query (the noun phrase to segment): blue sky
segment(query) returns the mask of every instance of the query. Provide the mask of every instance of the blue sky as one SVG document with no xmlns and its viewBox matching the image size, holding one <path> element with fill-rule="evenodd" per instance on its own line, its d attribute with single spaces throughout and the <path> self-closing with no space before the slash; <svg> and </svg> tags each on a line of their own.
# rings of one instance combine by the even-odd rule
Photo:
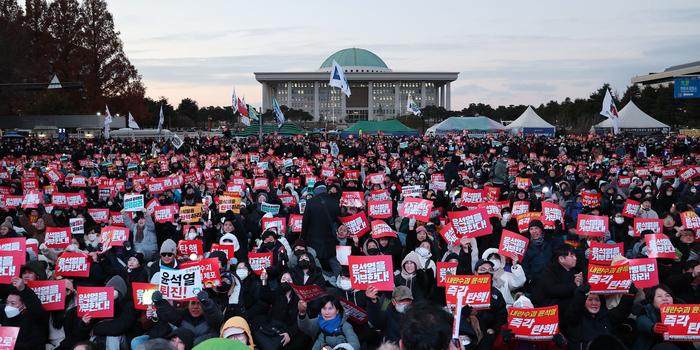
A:
<svg viewBox="0 0 700 350">
<path fill-rule="evenodd" d="M 492 105 L 529 104 L 537 106 L 552 100 L 585 97 L 607 82 L 621 95 L 629 85 L 631 77 L 662 71 L 669 66 L 700 60 L 700 1 L 595 1 L 577 2 L 555 1 L 346 1 L 240 1 L 120 0 L 108 2 L 127 55 L 141 74 L 149 97 L 166 96 L 175 107 L 185 96 L 197 100 L 200 106 L 229 105 L 233 86 L 239 96 L 245 95 L 247 103 L 260 107 L 262 87 L 255 81 L 253 72 L 292 71 L 315 71 L 331 53 L 350 47 L 364 48 L 378 54 L 393 71 L 460 71 L 459 79 L 452 84 L 452 109 L 460 110 L 472 103 L 488 103 Z"/>
</svg>

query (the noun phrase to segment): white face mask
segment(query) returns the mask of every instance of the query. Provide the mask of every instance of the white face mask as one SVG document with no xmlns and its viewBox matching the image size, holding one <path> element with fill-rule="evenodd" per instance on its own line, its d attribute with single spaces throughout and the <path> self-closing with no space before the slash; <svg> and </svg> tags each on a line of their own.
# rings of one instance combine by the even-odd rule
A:
<svg viewBox="0 0 700 350">
<path fill-rule="evenodd" d="M 429 251 L 427 249 L 420 247 L 416 249 L 416 253 L 423 257 L 427 256 L 429 253 Z"/>
<path fill-rule="evenodd" d="M 187 236 L 188 240 L 193 240 L 197 237 L 197 233 L 188 233 Z"/>
<path fill-rule="evenodd" d="M 506 213 L 504 214 L 503 215 L 503 220 L 507 221 L 511 219 L 511 215 L 510 213 Z"/>
<path fill-rule="evenodd" d="M 20 312 L 19 308 L 14 307 L 7 305 L 6 304 L 5 310 L 4 308 L 7 317 L 9 318 L 13 318 L 19 315 L 20 313 Z"/>
<path fill-rule="evenodd" d="M 88 234 L 87 237 L 88 235 L 88 240 L 91 242 L 95 241 L 97 235 L 95 234 Z"/>
<path fill-rule="evenodd" d="M 396 305 L 395 308 L 397 311 L 398 312 L 403 314 L 405 311 L 405 309 L 407 305 Z"/>
<path fill-rule="evenodd" d="M 645 193 L 651 193 L 652 192 L 651 189 L 647 189 L 646 188 Z"/>
<path fill-rule="evenodd" d="M 536 198 L 539 198 L 537 199 L 541 198 L 541 194 L 537 193 L 536 195 L 535 193 Z"/>
<path fill-rule="evenodd" d="M 501 268 L 501 264 L 500 260 L 495 259 L 491 259 L 493 260 L 490 260 L 494 265 L 493 269 L 496 270 L 500 269 Z"/>
<path fill-rule="evenodd" d="M 339 285 L 340 288 L 345 291 L 348 291 L 352 289 L 352 284 L 350 280 L 349 279 L 345 280 L 346 279 L 341 279 Z"/>
<path fill-rule="evenodd" d="M 469 338 L 465 338 L 467 339 L 461 339 L 461 343 L 463 346 L 467 346 L 470 345 L 471 341 Z"/>
<path fill-rule="evenodd" d="M 622 217 L 615 217 L 615 219 L 614 220 L 616 224 L 622 224 L 624 222 L 624 218 Z"/>
<path fill-rule="evenodd" d="M 629 230 L 628 233 L 629 236 L 634 237 L 634 232 L 633 230 Z"/>
<path fill-rule="evenodd" d="M 247 277 L 249 273 L 247 269 L 237 269 L 236 272 L 237 276 L 242 280 L 243 280 Z"/>
</svg>

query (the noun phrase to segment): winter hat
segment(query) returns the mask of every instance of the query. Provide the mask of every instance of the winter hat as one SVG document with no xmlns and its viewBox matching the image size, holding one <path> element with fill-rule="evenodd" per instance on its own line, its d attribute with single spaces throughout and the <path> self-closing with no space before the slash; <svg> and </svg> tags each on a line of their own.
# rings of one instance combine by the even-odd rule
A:
<svg viewBox="0 0 700 350">
<path fill-rule="evenodd" d="M 144 266 L 145 262 L 145 259 L 144 254 L 139 252 L 140 253 L 135 253 L 134 256 L 139 262 L 140 267 L 141 266 Z"/>
<path fill-rule="evenodd" d="M 652 197 L 645 197 L 640 200 L 640 204 L 642 204 L 646 202 L 652 202 Z"/>
<path fill-rule="evenodd" d="M 193 349 L 195 336 L 192 330 L 180 327 L 172 331 L 169 335 L 164 338 L 170 340 L 176 336 L 185 344 L 185 349 L 188 350 Z"/>
<path fill-rule="evenodd" d="M 445 262 L 449 262 L 449 260 L 454 259 L 460 260 L 458 254 L 452 252 L 445 256 L 442 261 Z"/>
<path fill-rule="evenodd" d="M 47 279 L 46 266 L 45 262 L 37 260 L 32 260 L 21 266 L 20 272 L 20 276 L 25 272 L 23 271 L 29 270 L 33 272 L 38 276 L 39 280 L 43 281 Z"/>
<path fill-rule="evenodd" d="M 12 224 L 13 220 L 12 217 L 8 216 L 5 220 L 0 226 L 5 227 L 6 227 L 11 230 L 13 229 L 13 225 Z"/>
<path fill-rule="evenodd" d="M 215 251 L 211 253 L 210 252 L 209 258 L 218 258 L 222 266 L 225 268 L 227 267 L 227 260 L 226 253 L 222 251 Z"/>
<path fill-rule="evenodd" d="M 531 220 L 529 223 L 528 229 L 532 228 L 533 227 L 538 227 L 543 231 L 544 231 L 544 227 L 542 222 L 539 220 Z"/>
<path fill-rule="evenodd" d="M 308 247 L 306 241 L 302 239 L 298 239 L 294 242 L 293 247 L 293 248 L 298 246 L 306 249 Z"/>
<path fill-rule="evenodd" d="M 257 195 L 256 200 L 256 201 L 262 196 L 265 200 L 266 201 L 270 200 L 269 199 L 269 197 L 267 193 L 263 191 L 262 191 Z"/>
<path fill-rule="evenodd" d="M 428 233 L 427 229 L 423 226 L 420 226 L 416 228 L 416 233 L 421 232 L 426 233 L 424 234 L 428 235 Z"/>
<path fill-rule="evenodd" d="M 314 196 L 319 196 L 320 194 L 327 193 L 327 189 L 325 185 L 318 185 L 313 191 Z"/>
<path fill-rule="evenodd" d="M 176 254 L 177 252 L 177 246 L 175 242 L 171 239 L 166 239 L 168 240 L 164 241 L 161 247 L 160 252 L 161 254 L 166 253 Z"/>
<path fill-rule="evenodd" d="M 270 230 L 268 230 L 263 233 L 261 238 L 263 242 L 264 241 L 265 241 L 267 237 L 272 236 L 276 239 L 278 239 L 277 233 L 276 235 L 275 232 Z"/>
<path fill-rule="evenodd" d="M 534 308 L 534 306 L 531 300 L 527 297 L 523 295 L 522 295 L 513 303 L 513 307 L 516 308 Z"/>
</svg>

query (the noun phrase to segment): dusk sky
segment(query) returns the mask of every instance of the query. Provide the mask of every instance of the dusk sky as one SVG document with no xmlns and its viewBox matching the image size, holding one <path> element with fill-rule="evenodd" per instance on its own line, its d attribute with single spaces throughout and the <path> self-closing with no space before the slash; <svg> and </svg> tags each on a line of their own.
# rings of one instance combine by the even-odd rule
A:
<svg viewBox="0 0 700 350">
<path fill-rule="evenodd" d="M 203 106 L 230 106 L 233 87 L 251 105 L 259 107 L 262 101 L 261 86 L 255 81 L 253 72 L 296 71 L 315 71 L 328 56 L 343 48 L 358 47 L 374 52 L 394 71 L 439 71 L 460 72 L 458 80 L 452 84 L 452 109 L 460 110 L 472 103 L 488 103 L 492 105 L 529 104 L 536 106 L 551 100 L 562 101 L 565 97 L 584 98 L 607 82 L 622 96 L 632 77 L 662 71 L 667 67 L 700 60 L 700 1 L 594 1 L 578 2 L 544 1 L 529 2 L 521 1 L 356 1 L 348 2 L 310 1 L 240 1 L 120 0 L 108 2 L 127 55 L 143 77 L 149 97 L 165 96 L 176 108 L 182 98 L 190 97 Z"/>
</svg>

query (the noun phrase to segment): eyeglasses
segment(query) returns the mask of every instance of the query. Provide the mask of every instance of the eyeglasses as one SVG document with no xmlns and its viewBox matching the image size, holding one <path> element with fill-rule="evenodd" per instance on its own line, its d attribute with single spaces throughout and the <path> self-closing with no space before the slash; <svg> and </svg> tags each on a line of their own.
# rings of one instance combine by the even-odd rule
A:
<svg viewBox="0 0 700 350">
<path fill-rule="evenodd" d="M 234 334 L 229 336 L 228 339 L 232 339 L 240 341 L 244 341 L 247 340 L 247 336 L 245 332 L 244 333 Z"/>
<path fill-rule="evenodd" d="M 171 257 L 175 254 L 171 253 L 161 253 L 161 256 L 164 257 Z"/>
</svg>

